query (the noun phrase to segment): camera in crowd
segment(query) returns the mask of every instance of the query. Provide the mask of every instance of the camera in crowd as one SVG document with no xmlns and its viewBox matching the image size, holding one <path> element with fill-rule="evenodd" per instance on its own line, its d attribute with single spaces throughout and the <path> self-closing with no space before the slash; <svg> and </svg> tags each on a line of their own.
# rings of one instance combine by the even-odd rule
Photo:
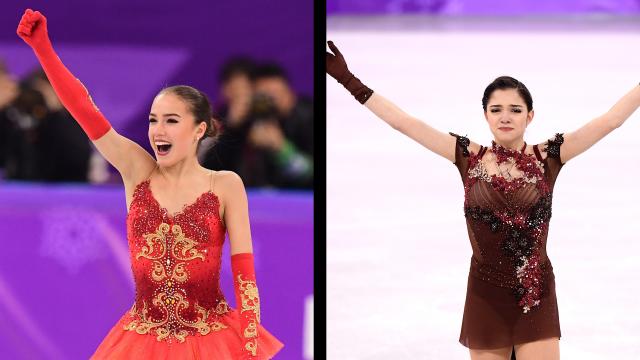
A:
<svg viewBox="0 0 640 360">
<path fill-rule="evenodd" d="M 269 96 L 265 94 L 259 93 L 255 93 L 252 98 L 248 117 L 252 122 L 271 121 L 277 120 L 279 116 L 279 112 L 277 108 L 273 99 Z"/>
</svg>

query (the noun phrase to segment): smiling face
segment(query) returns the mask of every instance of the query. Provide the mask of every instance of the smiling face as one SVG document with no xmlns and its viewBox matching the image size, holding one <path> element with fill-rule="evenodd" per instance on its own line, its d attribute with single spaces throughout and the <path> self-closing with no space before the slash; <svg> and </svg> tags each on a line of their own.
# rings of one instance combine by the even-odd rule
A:
<svg viewBox="0 0 640 360">
<path fill-rule="evenodd" d="M 154 99 L 149 116 L 149 124 L 148 135 L 150 143 L 154 151 L 159 166 L 167 167 L 171 166 L 192 156 L 195 158 L 198 141 L 204 134 L 206 125 L 203 121 L 196 125 L 194 116 L 187 103 L 178 96 L 168 92 L 162 92 Z"/>
<path fill-rule="evenodd" d="M 534 114 L 533 110 L 529 111 L 525 102 L 516 89 L 510 88 L 506 89 L 497 89 L 490 95 L 485 116 L 497 144 L 508 147 L 516 146 L 523 142 L 524 133 L 526 128 L 532 120 Z"/>
</svg>

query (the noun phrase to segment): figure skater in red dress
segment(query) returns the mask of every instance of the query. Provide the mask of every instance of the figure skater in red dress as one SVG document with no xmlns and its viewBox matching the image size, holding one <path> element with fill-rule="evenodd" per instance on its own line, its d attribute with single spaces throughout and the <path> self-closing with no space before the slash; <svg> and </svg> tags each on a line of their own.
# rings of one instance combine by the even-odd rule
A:
<svg viewBox="0 0 640 360">
<path fill-rule="evenodd" d="M 472 359 L 509 359 L 514 347 L 518 360 L 537 359 L 559 359 L 560 330 L 553 269 L 546 252 L 546 243 L 550 218 L 553 188 L 559 172 L 565 163 L 585 151 L 624 122 L 640 105 L 640 86 L 636 86 L 607 112 L 571 133 L 557 134 L 546 142 L 530 145 L 524 141 L 524 134 L 534 115 L 531 95 L 524 84 L 511 77 L 505 76 L 495 79 L 485 90 L 482 101 L 485 118 L 494 137 L 491 146 L 482 146 L 454 133 L 446 134 L 409 115 L 381 95 L 372 91 L 350 72 L 343 56 L 333 43 L 327 44 L 333 53 L 326 52 L 326 72 L 349 90 L 356 99 L 393 128 L 455 164 L 460 173 L 465 191 L 464 212 L 473 253 L 471 261 L 461 332 L 459 341 L 468 348 Z"/>
<path fill-rule="evenodd" d="M 212 123 L 212 110 L 206 95 L 190 86 L 174 86 L 163 89 L 155 98 L 150 109 L 148 135 L 155 159 L 140 146 L 117 133 L 94 104 L 86 88 L 63 64 L 54 51 L 48 36 L 46 19 L 40 12 L 27 9 L 18 25 L 17 33 L 34 51 L 62 103 L 82 127 L 98 150 L 121 174 L 125 187 L 127 210 L 127 235 L 136 289 L 134 304 L 110 331 L 92 356 L 96 359 L 270 359 L 284 346 L 260 325 L 260 300 L 255 276 L 246 192 L 240 178 L 233 172 L 208 170 L 199 165 L 196 156 L 197 147 L 205 137 L 217 135 Z M 221 254 L 226 230 L 230 237 L 231 261 L 237 309 L 230 308 L 219 286 Z"/>
</svg>

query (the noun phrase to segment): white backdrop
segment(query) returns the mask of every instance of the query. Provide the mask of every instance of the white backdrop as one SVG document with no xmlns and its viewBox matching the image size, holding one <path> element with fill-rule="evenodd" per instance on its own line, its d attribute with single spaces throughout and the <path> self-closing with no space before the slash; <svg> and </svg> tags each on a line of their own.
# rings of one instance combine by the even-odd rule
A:
<svg viewBox="0 0 640 360">
<path fill-rule="evenodd" d="M 471 252 L 463 212 L 463 187 L 455 166 L 399 133 L 374 116 L 333 79 L 327 76 L 327 342 L 329 359 L 468 359 L 468 350 L 458 343 Z M 374 30 L 375 22 L 361 28 L 342 18 L 338 27 L 329 20 L 327 38 L 334 41 L 345 56 L 352 72 L 372 89 L 441 131 L 453 131 L 488 146 L 492 137 L 483 117 L 481 98 L 485 87 L 497 76 L 510 75 L 525 83 L 533 95 L 535 116 L 524 138 L 529 143 L 539 143 L 559 132 L 570 132 L 607 110 L 623 95 L 640 81 L 640 30 L 567 29 L 522 31 L 453 29 L 427 29 L 402 30 L 403 17 L 397 19 L 399 26 L 392 31 Z M 640 354 L 640 282 L 636 281 L 640 271 L 639 178 L 640 112 L 631 116 L 623 126 L 565 165 L 557 179 L 547 250 L 555 270 L 562 337 L 559 346 L 564 359 L 638 358 Z"/>
</svg>

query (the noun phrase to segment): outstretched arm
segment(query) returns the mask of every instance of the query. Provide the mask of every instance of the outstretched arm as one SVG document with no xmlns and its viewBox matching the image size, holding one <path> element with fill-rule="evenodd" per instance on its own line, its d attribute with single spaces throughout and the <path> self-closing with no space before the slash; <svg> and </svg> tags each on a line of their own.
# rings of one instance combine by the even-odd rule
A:
<svg viewBox="0 0 640 360">
<path fill-rule="evenodd" d="M 357 100 L 363 104 L 377 116 L 395 129 L 414 140 L 435 153 L 448 159 L 453 163 L 455 159 L 455 138 L 432 127 L 420 120 L 408 114 L 393 103 L 367 87 L 349 71 L 344 57 L 333 43 L 329 40 L 328 45 L 334 54 L 326 52 L 326 59 L 327 73 L 334 78 L 352 93 Z"/>
<path fill-rule="evenodd" d="M 396 130 L 402 133 L 433 152 L 448 159 L 453 163 L 455 160 L 455 138 L 432 127 L 426 123 L 408 114 L 390 101 L 377 93 L 374 93 L 365 105 L 369 110 Z"/>
<path fill-rule="evenodd" d="M 258 353 L 258 325 L 260 321 L 260 302 L 255 272 L 249 221 L 247 196 L 242 181 L 238 175 L 229 171 L 224 171 L 220 176 L 219 185 L 222 190 L 224 206 L 224 220 L 229 234 L 231 253 L 231 262 L 237 310 L 239 315 L 243 340 L 243 350 L 241 359 L 253 359 Z"/>
<path fill-rule="evenodd" d="M 604 114 L 594 119 L 575 131 L 564 135 L 564 143 L 560 155 L 561 162 L 564 163 L 585 151 L 615 129 L 622 125 L 640 105 L 640 86 L 636 86 L 620 99 L 616 103 L 611 109 Z"/>
<path fill-rule="evenodd" d="M 40 12 L 27 9 L 23 15 L 17 29 L 17 34 L 32 48 L 58 97 L 64 106 L 83 129 L 104 157 L 119 170 L 126 182 L 137 175 L 143 176 L 149 173 L 155 166 L 155 162 L 151 156 L 138 145 L 122 136 L 116 132 L 94 103 L 85 87 L 64 65 L 55 52 L 48 36 L 47 25 L 47 20 Z"/>
<path fill-rule="evenodd" d="M 74 77 L 61 61 L 55 52 L 49 39 L 48 35 L 46 18 L 40 12 L 27 9 L 22 17 L 17 29 L 17 34 L 32 48 L 56 93 L 65 107 L 80 124 L 91 140 L 99 139 L 111 129 L 111 125 L 94 104 L 87 91 L 79 80 Z"/>
</svg>

